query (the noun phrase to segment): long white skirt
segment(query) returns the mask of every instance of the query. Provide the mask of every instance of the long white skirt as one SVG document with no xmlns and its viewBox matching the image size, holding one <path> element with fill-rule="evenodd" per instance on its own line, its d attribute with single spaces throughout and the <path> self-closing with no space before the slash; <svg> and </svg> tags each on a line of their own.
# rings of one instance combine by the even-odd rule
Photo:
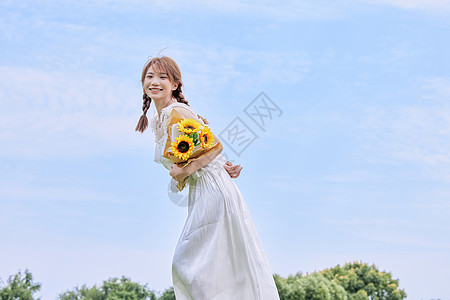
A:
<svg viewBox="0 0 450 300">
<path fill-rule="evenodd" d="M 203 168 L 203 175 L 195 179 L 189 181 L 188 216 L 175 250 L 172 266 L 172 276 L 174 289 L 177 300 L 260 300 L 279 300 L 277 289 L 264 251 L 246 204 L 238 188 L 223 166 L 226 161 L 220 153 L 216 158 Z"/>
</svg>

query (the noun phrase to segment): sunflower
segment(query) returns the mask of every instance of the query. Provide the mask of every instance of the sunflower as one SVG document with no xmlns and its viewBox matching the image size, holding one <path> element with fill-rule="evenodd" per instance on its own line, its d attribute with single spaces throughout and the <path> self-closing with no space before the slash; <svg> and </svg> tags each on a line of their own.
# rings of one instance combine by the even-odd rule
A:
<svg viewBox="0 0 450 300">
<path fill-rule="evenodd" d="M 198 131 L 201 127 L 200 123 L 199 123 L 194 119 L 188 119 L 186 118 L 179 122 L 178 121 L 179 129 L 180 131 L 189 134 Z"/>
<path fill-rule="evenodd" d="M 194 149 L 194 144 L 192 138 L 191 138 L 186 135 L 183 135 L 176 138 L 176 142 L 172 142 L 171 150 L 174 154 L 174 155 L 182 160 L 187 160 L 192 153 Z"/>
<path fill-rule="evenodd" d="M 207 148 L 212 147 L 212 146 L 214 143 L 214 138 L 212 133 L 209 127 L 208 126 L 204 126 L 204 127 L 200 133 L 200 139 L 201 145 L 203 148 Z"/>
</svg>

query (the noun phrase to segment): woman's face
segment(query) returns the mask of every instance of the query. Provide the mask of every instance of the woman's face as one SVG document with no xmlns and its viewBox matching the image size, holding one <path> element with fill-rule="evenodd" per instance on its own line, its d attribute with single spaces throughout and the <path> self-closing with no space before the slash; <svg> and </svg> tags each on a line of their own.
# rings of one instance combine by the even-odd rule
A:
<svg viewBox="0 0 450 300">
<path fill-rule="evenodd" d="M 144 91 L 148 96 L 154 100 L 169 101 L 172 97 L 172 91 L 178 87 L 175 84 L 171 83 L 166 73 L 161 70 L 161 74 L 156 69 L 154 70 L 152 65 L 148 69 L 143 83 Z"/>
</svg>

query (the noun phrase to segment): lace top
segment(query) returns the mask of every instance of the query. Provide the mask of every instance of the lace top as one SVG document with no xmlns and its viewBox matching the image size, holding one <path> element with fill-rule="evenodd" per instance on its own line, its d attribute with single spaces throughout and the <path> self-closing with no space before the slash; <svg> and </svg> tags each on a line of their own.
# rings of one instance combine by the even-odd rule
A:
<svg viewBox="0 0 450 300">
<path fill-rule="evenodd" d="M 168 132 L 167 121 L 171 111 L 170 107 L 181 106 L 188 107 L 187 105 L 179 102 L 174 102 L 165 107 L 161 109 L 159 117 L 156 109 L 153 118 L 149 122 L 150 128 L 151 128 L 155 138 L 155 145 L 156 143 L 154 161 L 162 164 L 169 169 L 171 164 L 170 160 L 162 157 L 165 144 L 168 136 Z M 165 165 L 169 163 L 169 166 Z"/>
</svg>

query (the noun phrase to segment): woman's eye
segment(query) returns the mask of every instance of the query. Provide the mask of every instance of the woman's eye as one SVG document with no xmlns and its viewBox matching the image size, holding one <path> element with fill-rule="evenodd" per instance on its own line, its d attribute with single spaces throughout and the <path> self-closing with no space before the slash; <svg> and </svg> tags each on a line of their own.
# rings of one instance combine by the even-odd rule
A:
<svg viewBox="0 0 450 300">
<path fill-rule="evenodd" d="M 165 76 L 161 77 L 161 79 L 166 79 L 168 77 L 163 77 Z"/>
<path fill-rule="evenodd" d="M 147 74 L 146 78 L 152 78 L 152 76 L 148 75 Z"/>
</svg>

